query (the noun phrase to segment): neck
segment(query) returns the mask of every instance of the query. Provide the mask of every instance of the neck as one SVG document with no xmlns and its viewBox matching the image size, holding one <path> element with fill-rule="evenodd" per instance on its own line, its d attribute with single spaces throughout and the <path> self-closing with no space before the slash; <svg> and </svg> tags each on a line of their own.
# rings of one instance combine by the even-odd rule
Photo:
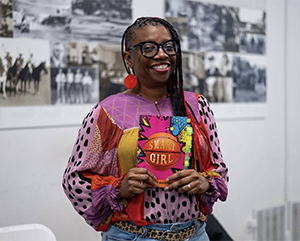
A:
<svg viewBox="0 0 300 241">
<path fill-rule="evenodd" d="M 132 94 L 134 94 L 139 95 L 148 100 L 149 100 L 154 103 L 159 101 L 167 94 L 167 90 L 166 86 L 162 87 L 157 87 L 152 89 L 146 88 L 148 89 L 142 89 L 137 88 L 133 90 L 132 89 Z"/>
</svg>

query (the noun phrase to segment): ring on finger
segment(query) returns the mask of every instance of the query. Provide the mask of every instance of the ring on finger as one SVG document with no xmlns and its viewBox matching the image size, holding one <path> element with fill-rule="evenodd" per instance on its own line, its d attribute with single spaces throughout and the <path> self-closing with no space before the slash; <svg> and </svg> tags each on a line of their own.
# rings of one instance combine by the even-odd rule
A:
<svg viewBox="0 0 300 241">
<path fill-rule="evenodd" d="M 187 186 L 189 189 L 190 191 L 192 187 L 191 188 L 190 182 Z"/>
<path fill-rule="evenodd" d="M 141 188 L 143 185 L 143 181 L 141 179 L 140 184 Z"/>
</svg>

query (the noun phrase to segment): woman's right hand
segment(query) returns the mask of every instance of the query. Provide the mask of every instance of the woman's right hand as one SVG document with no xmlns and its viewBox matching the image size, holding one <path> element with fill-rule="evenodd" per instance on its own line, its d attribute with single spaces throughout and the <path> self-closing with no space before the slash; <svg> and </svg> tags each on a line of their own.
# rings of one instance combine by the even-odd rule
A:
<svg viewBox="0 0 300 241">
<path fill-rule="evenodd" d="M 119 189 L 120 191 L 120 198 L 130 198 L 137 194 L 144 192 L 145 188 L 150 187 L 148 186 L 156 187 L 157 185 L 156 178 L 150 171 L 145 168 L 131 168 L 126 175 L 123 180 Z"/>
</svg>

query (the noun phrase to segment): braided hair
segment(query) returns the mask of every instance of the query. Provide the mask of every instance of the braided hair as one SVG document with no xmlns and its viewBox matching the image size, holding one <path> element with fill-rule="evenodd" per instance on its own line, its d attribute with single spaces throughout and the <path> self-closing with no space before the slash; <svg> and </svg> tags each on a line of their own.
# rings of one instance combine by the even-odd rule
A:
<svg viewBox="0 0 300 241">
<path fill-rule="evenodd" d="M 161 25 L 165 27 L 170 33 L 173 40 L 177 43 L 178 47 L 178 52 L 176 56 L 177 61 L 177 65 L 175 70 L 173 74 L 171 75 L 170 79 L 170 83 L 167 90 L 170 96 L 171 101 L 173 109 L 173 116 L 185 116 L 187 115 L 185 107 L 184 92 L 183 88 L 182 65 L 180 42 L 179 36 L 176 30 L 169 22 L 164 19 L 155 17 L 142 17 L 137 19 L 136 19 L 134 23 L 127 28 L 124 32 L 122 38 L 121 46 L 121 50 L 123 61 L 126 70 L 130 75 L 130 70 L 125 61 L 123 53 L 124 53 L 124 47 L 127 52 L 129 48 L 133 43 L 135 36 L 135 31 L 146 26 L 157 26 Z"/>
<path fill-rule="evenodd" d="M 193 138 L 195 146 L 196 156 L 200 163 L 200 169 L 205 171 L 214 168 L 209 164 L 213 164 L 209 160 L 209 154 L 204 158 L 201 157 L 201 141 L 202 137 L 203 137 L 210 151 L 207 153 L 211 152 L 210 144 L 206 134 L 203 126 L 203 122 L 198 122 L 196 117 L 192 109 L 189 104 L 185 101 L 184 94 L 183 86 L 182 65 L 182 60 L 180 44 L 179 36 L 176 30 L 169 22 L 165 20 L 160 18 L 146 17 L 139 18 L 131 25 L 125 30 L 122 38 L 121 47 L 122 56 L 124 65 L 129 75 L 130 74 L 130 70 L 126 63 L 123 53 L 124 53 L 124 47 L 127 52 L 129 48 L 133 43 L 135 36 L 135 30 L 142 28 L 146 26 L 156 26 L 161 25 L 165 27 L 170 33 L 173 40 L 177 42 L 178 46 L 178 53 L 176 54 L 177 62 L 176 68 L 174 72 L 170 77 L 170 81 L 167 90 L 170 96 L 174 116 L 186 116 L 190 119 L 193 130 Z M 194 162 L 192 162 L 189 168 L 194 168 Z"/>
</svg>

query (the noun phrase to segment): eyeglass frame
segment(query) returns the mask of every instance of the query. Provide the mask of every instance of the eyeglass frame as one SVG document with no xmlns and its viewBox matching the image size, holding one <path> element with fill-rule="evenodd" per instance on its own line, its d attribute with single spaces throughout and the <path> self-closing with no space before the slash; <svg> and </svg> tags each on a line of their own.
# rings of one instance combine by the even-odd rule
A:
<svg viewBox="0 0 300 241">
<path fill-rule="evenodd" d="M 170 39 L 160 44 L 153 41 L 144 41 L 136 44 L 128 48 L 128 50 L 133 50 L 137 48 L 138 47 L 140 47 L 140 50 L 143 56 L 147 58 L 152 58 L 156 55 L 158 54 L 160 47 L 162 47 L 163 51 L 169 56 L 174 56 L 178 53 L 178 49 L 179 47 L 177 41 L 173 39 Z M 145 56 L 145 55 L 142 48 L 143 48 L 144 44 L 146 44 L 147 43 L 152 43 L 156 45 L 158 47 L 155 54 L 152 56 Z M 167 42 L 173 42 L 176 50 L 174 54 L 168 54 L 163 47 Z"/>
</svg>

